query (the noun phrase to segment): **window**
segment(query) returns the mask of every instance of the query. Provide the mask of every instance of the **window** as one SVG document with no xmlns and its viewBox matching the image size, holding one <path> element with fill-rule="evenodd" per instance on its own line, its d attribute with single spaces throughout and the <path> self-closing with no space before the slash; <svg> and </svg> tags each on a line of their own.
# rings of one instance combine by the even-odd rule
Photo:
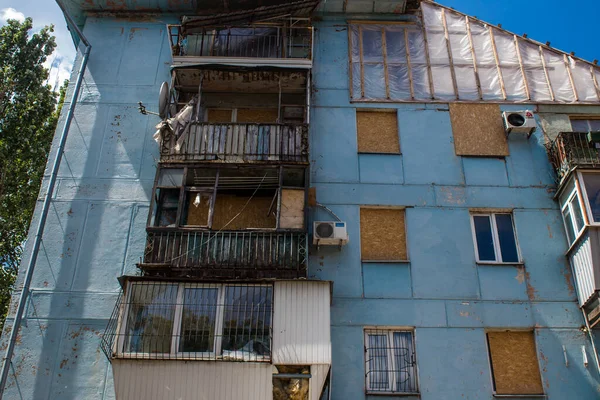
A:
<svg viewBox="0 0 600 400">
<path fill-rule="evenodd" d="M 476 260 L 479 262 L 502 263 L 520 263 L 520 258 L 513 221 L 512 214 L 508 213 L 491 213 L 489 214 L 472 214 L 471 219 L 474 239 L 476 250 Z"/>
<path fill-rule="evenodd" d="M 530 395 L 543 394 L 543 389 L 537 357 L 534 334 L 533 332 L 503 331 L 505 332 L 487 332 L 487 339 L 495 394 L 504 395 Z"/>
<path fill-rule="evenodd" d="M 396 330 L 365 329 L 366 388 L 368 393 L 418 393 L 416 361 L 413 331 Z"/>
<path fill-rule="evenodd" d="M 589 219 L 595 223 L 600 223 L 600 174 L 588 173 L 583 173 L 580 175 L 583 179 L 584 187 L 585 192 L 589 208 L 588 210 L 588 214 L 591 218 Z"/>
<path fill-rule="evenodd" d="M 206 121 L 210 123 L 229 123 L 233 122 L 238 123 L 253 123 L 257 124 L 261 123 L 268 124 L 276 124 L 279 117 L 279 112 L 277 108 L 246 108 L 226 109 L 210 108 L 206 110 Z"/>
<path fill-rule="evenodd" d="M 185 168 L 163 168 L 159 170 L 152 211 L 149 221 L 149 227 L 162 227 L 177 228 L 182 226 L 218 230 L 265 229 L 304 229 L 305 168 L 257 167 L 255 168 Z"/>
<path fill-rule="evenodd" d="M 569 195 L 567 201 L 562 204 L 562 213 L 569 244 L 573 243 L 583 229 L 585 224 L 584 221 L 581 207 L 576 188 Z"/>
<path fill-rule="evenodd" d="M 596 119 L 581 119 L 572 117 L 570 120 L 573 132 L 581 132 L 600 131 L 600 118 Z"/>
<path fill-rule="evenodd" d="M 405 209 L 367 208 L 360 208 L 360 225 L 361 257 L 363 261 L 404 261 L 408 260 L 406 241 L 405 220 Z"/>
<path fill-rule="evenodd" d="M 387 153 L 400 154 L 397 114 L 395 109 L 393 112 L 356 111 L 358 153 Z"/>
<path fill-rule="evenodd" d="M 272 285 L 242 285 L 197 284 L 154 282 L 130 283 L 127 292 L 123 318 L 117 352 L 125 356 L 137 358 L 174 358 L 217 359 L 247 361 L 264 361 L 270 358 L 272 307 Z"/>
<path fill-rule="evenodd" d="M 492 156 L 499 157 L 508 156 L 509 152 L 507 140 L 502 120 L 500 107 L 496 104 L 479 104 L 451 103 L 449 107 L 456 156 Z"/>
</svg>

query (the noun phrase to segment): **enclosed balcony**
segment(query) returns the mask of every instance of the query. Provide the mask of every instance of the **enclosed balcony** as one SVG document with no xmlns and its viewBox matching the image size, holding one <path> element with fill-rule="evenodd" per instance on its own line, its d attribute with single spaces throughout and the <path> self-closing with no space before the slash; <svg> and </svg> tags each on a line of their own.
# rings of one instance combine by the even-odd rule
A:
<svg viewBox="0 0 600 400">
<path fill-rule="evenodd" d="M 307 261 L 306 216 L 305 206 L 307 193 L 306 182 L 307 167 L 301 166 L 242 166 L 214 167 L 191 165 L 184 168 L 163 166 L 159 169 L 148 223 L 146 248 L 144 257 L 139 266 L 147 276 L 181 276 L 243 278 L 305 278 Z"/>
<path fill-rule="evenodd" d="M 574 168 L 600 168 L 600 131 L 592 131 L 590 132 L 561 132 L 553 142 L 550 147 L 550 159 L 556 171 L 559 181 L 562 181 Z"/>
<path fill-rule="evenodd" d="M 328 378 L 331 361 L 330 316 L 331 282 L 322 281 L 277 281 L 261 280 L 231 281 L 152 278 L 127 276 L 120 279 L 123 291 L 102 337 L 101 346 L 112 365 L 117 400 L 155 400 L 196 398 L 199 392 L 209 399 L 238 398 L 248 400 L 289 400 L 285 393 L 294 386 L 297 400 L 319 400 L 328 389 Z"/>
</svg>

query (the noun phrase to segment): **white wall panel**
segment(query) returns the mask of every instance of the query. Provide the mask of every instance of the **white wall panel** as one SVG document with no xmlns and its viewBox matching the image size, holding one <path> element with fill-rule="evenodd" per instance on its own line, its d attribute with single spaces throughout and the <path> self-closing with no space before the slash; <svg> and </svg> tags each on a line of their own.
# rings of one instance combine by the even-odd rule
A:
<svg viewBox="0 0 600 400">
<path fill-rule="evenodd" d="M 115 384 L 116 400 L 257 400 L 272 400 L 272 366 L 267 363 L 212 362 L 157 360 L 130 360 L 116 359 L 112 364 Z"/>
<path fill-rule="evenodd" d="M 274 309 L 272 358 L 273 364 L 292 365 L 331 364 L 330 317 L 330 282 L 310 281 L 280 281 L 275 283 L 274 290 Z"/>
<path fill-rule="evenodd" d="M 311 374 L 312 376 L 310 380 L 309 395 L 309 400 L 319 400 L 330 366 L 326 364 L 311 365 Z"/>
<path fill-rule="evenodd" d="M 575 275 L 575 279 L 580 305 L 583 305 L 593 294 L 596 288 L 594 282 L 594 273 L 591 241 L 589 236 L 586 232 L 586 236 L 579 241 L 579 242 L 571 252 L 570 257 L 571 264 Z"/>
</svg>

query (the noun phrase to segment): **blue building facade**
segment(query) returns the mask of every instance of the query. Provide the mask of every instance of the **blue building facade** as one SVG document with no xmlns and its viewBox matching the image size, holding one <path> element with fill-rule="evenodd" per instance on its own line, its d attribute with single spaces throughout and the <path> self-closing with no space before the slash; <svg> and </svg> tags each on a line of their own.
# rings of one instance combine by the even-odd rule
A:
<svg viewBox="0 0 600 400">
<path fill-rule="evenodd" d="M 72 81 L 84 74 L 36 261 L 3 397 L 7 399 L 387 399 L 489 399 L 500 397 L 595 400 L 600 394 L 596 323 L 599 281 L 594 209 L 594 169 L 600 166 L 594 134 L 600 113 L 600 70 L 594 65 L 428 1 L 357 2 L 343 1 L 241 4 L 155 1 L 147 4 L 71 1 L 64 5 L 93 47 L 84 72 L 79 54 Z M 6 348 L 26 273 L 22 270 L 2 339 Z M 139 102 L 173 119 L 166 127 L 157 116 L 139 113 Z M 347 233 L 320 231 L 317 223 L 342 222 Z M 280 37 L 281 27 L 284 50 L 247 37 Z M 155 106 L 161 83 L 169 82 L 167 107 Z M 240 37 L 239 53 L 224 53 L 235 36 Z M 34 232 L 26 245 L 24 265 L 32 258 Z M 42 217 L 42 196 L 32 226 Z M 59 151 L 58 134 L 50 159 Z M 190 118 L 181 117 L 189 105 Z"/>
</svg>

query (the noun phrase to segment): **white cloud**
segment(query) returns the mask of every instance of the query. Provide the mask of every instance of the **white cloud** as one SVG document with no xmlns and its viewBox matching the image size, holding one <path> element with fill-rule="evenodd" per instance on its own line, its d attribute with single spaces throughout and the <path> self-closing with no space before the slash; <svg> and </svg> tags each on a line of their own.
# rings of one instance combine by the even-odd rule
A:
<svg viewBox="0 0 600 400">
<path fill-rule="evenodd" d="M 55 50 L 55 52 L 48 58 L 43 66 L 49 70 L 49 74 L 47 82 L 56 92 L 65 80 L 70 78 L 71 73 L 73 66 L 73 62 L 61 54 L 59 51 Z"/>
<path fill-rule="evenodd" d="M 9 19 L 14 19 L 20 21 L 18 22 L 23 22 L 25 19 L 25 15 L 21 12 L 20 12 L 13 8 L 3 8 L 5 9 L 0 9 L 0 20 L 5 21 Z"/>
</svg>

